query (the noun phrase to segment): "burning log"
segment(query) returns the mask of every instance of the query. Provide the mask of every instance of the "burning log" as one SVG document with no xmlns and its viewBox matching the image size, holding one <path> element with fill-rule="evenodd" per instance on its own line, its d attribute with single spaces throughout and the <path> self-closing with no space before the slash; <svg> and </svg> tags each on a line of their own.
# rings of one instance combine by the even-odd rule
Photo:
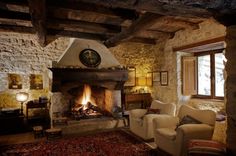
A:
<svg viewBox="0 0 236 156">
<path fill-rule="evenodd" d="M 93 103 L 89 102 L 85 105 L 83 105 L 75 110 L 73 114 L 76 119 L 78 119 L 89 118 L 93 116 L 94 117 L 102 116 L 102 115 L 111 117 L 113 116 L 109 111 L 102 109 L 97 106 L 92 104 Z"/>
</svg>

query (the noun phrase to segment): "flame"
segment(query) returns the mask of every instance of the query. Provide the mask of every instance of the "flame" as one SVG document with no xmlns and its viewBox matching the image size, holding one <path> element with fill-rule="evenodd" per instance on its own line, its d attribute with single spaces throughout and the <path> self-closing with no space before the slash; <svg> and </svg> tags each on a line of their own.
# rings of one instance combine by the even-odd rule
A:
<svg viewBox="0 0 236 156">
<path fill-rule="evenodd" d="M 85 106 L 89 103 L 87 102 L 92 102 L 91 99 L 91 89 L 89 85 L 85 84 L 84 87 L 82 98 L 81 105 L 82 103 L 84 107 L 82 108 L 84 109 L 88 108 Z"/>
</svg>

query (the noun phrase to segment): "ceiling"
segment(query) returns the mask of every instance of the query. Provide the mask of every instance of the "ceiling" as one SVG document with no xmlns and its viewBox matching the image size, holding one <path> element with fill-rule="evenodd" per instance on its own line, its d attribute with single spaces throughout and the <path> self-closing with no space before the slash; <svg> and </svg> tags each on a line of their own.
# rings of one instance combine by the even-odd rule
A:
<svg viewBox="0 0 236 156">
<path fill-rule="evenodd" d="M 155 44 L 162 40 L 172 38 L 177 31 L 185 29 L 198 29 L 201 22 L 215 15 L 223 15 L 223 13 L 231 14 L 235 12 L 235 8 L 228 5 L 219 8 L 219 4 L 212 0 L 207 1 L 207 3 L 203 1 L 187 0 L 183 1 L 171 0 L 88 0 L 24 0 L 0 0 L 0 32 L 11 32 L 35 34 L 40 45 L 45 46 L 54 40 L 61 36 L 79 38 L 90 39 L 102 41 L 107 47 L 115 46 L 123 42 L 135 42 L 147 44 Z M 234 5 L 232 0 L 232 6 Z"/>
</svg>

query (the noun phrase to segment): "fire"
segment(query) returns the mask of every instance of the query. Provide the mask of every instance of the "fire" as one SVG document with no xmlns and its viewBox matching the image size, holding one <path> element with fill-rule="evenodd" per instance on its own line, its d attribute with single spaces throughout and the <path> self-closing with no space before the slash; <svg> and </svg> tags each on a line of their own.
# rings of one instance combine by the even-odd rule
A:
<svg viewBox="0 0 236 156">
<path fill-rule="evenodd" d="M 83 105 L 83 109 L 86 109 L 87 107 L 88 102 L 93 103 L 93 101 L 91 97 L 91 93 L 92 93 L 91 89 L 89 85 L 85 84 L 84 87 L 83 94 L 81 98 L 81 104 Z"/>
</svg>

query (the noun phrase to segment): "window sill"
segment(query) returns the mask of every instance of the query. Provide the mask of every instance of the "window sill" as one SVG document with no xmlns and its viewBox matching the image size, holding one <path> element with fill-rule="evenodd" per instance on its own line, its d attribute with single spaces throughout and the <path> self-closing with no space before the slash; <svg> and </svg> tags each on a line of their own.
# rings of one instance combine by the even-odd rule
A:
<svg viewBox="0 0 236 156">
<path fill-rule="evenodd" d="M 194 99 L 198 100 L 202 100 L 214 102 L 224 102 L 224 98 L 219 98 L 213 99 L 209 97 L 201 97 L 195 96 L 190 99 L 196 100 Z"/>
</svg>

